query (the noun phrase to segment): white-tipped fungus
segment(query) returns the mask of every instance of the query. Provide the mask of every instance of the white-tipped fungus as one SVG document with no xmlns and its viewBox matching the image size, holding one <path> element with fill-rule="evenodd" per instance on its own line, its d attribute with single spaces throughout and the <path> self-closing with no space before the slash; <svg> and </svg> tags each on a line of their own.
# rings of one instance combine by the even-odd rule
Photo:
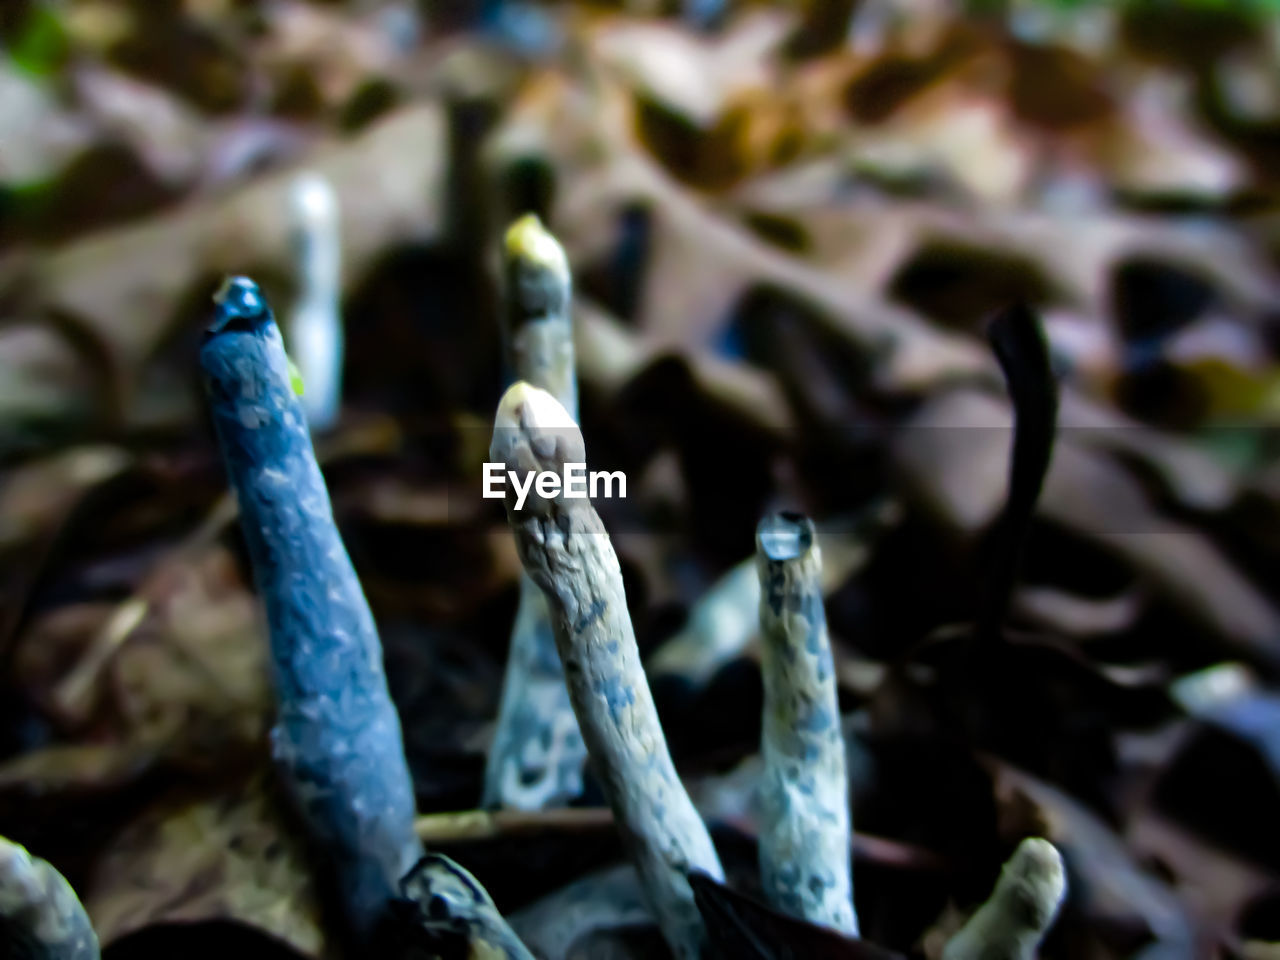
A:
<svg viewBox="0 0 1280 960">
<path fill-rule="evenodd" d="M 648 901 L 676 958 L 691 960 L 701 957 L 708 937 L 686 875 L 697 869 L 719 880 L 724 875 L 710 836 L 676 773 L 642 666 L 626 602 L 620 567 L 610 539 L 589 499 L 566 498 L 561 492 L 553 497 L 531 496 L 522 510 L 515 509 L 514 496 L 506 498 L 508 518 L 524 568 L 546 596 L 570 698 L 596 774 L 621 830 L 623 842 L 639 873 Z M 506 391 L 496 417 L 490 458 L 514 470 L 561 470 L 565 462 L 585 462 L 582 437 L 576 427 L 547 426 L 565 422 L 553 396 L 527 384 L 518 382 Z"/>
<path fill-rule="evenodd" d="M 297 368 L 303 388 L 302 403 L 312 430 L 323 430 L 335 422 L 340 411 L 345 344 L 340 305 L 341 291 L 340 221 L 338 200 L 328 180 L 315 171 L 303 171 L 295 177 L 288 192 L 289 220 L 296 265 L 297 296 L 289 312 L 284 332 L 290 355 Z"/>
<path fill-rule="evenodd" d="M 757 530 L 757 564 L 761 594 L 759 608 L 764 706 L 761 753 L 764 765 L 760 790 L 761 812 L 759 858 L 765 897 L 779 911 L 853 935 L 859 932 L 852 897 L 849 791 L 834 668 L 823 606 L 821 556 L 812 522 L 808 518 L 786 512 L 764 517 Z"/>
<path fill-rule="evenodd" d="M 1057 849 L 1045 839 L 1033 837 L 1023 840 L 1005 865 L 990 897 L 947 944 L 942 953 L 942 960 L 1034 960 L 1039 945 L 1053 923 L 1066 891 L 1066 877 L 1062 858 Z"/>
</svg>

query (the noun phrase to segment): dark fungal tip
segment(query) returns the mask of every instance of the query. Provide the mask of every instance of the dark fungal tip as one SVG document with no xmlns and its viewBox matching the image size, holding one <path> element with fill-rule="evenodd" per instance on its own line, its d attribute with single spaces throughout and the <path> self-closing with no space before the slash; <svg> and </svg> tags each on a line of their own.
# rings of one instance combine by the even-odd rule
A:
<svg viewBox="0 0 1280 960">
<path fill-rule="evenodd" d="M 1033 408 L 1038 412 L 1048 413 L 1057 407 L 1057 384 L 1052 369 L 1049 344 L 1043 326 L 1037 313 L 1025 304 L 1017 303 L 997 313 L 988 323 L 987 336 L 1007 382 L 1014 405 L 1024 411 Z"/>
<path fill-rule="evenodd" d="M 251 329 L 272 318 L 271 312 L 257 284 L 246 276 L 228 276 L 213 297 L 215 307 L 213 319 L 206 329 L 206 337 L 210 337 L 229 329 Z"/>
<path fill-rule="evenodd" d="M 769 514 L 761 520 L 757 529 L 757 543 L 760 551 L 768 560 L 783 561 L 795 559 L 805 554 L 811 548 L 814 538 L 814 528 L 811 520 L 800 513 L 788 511 Z"/>
</svg>

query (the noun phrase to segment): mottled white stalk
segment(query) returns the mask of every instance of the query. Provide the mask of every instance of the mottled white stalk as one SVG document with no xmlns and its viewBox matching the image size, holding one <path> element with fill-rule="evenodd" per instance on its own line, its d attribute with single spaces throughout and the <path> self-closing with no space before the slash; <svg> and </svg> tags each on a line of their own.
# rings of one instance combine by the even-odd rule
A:
<svg viewBox="0 0 1280 960">
<path fill-rule="evenodd" d="M 507 514 L 524 568 L 546 595 L 571 701 L 595 771 L 621 830 L 623 842 L 640 875 L 648 901 L 676 958 L 700 958 L 708 938 L 686 874 L 698 869 L 720 880 L 724 874 L 708 833 L 676 773 L 640 661 L 617 558 L 603 524 L 589 500 L 530 495 L 522 510 L 515 510 L 515 496 L 508 485 Z M 586 462 L 581 433 L 567 411 L 550 394 L 522 382 L 507 389 L 496 416 L 491 458 L 513 470 L 561 470 L 565 462 Z"/>
<path fill-rule="evenodd" d="M 1041 838 L 1027 838 L 1021 843 L 1003 869 L 991 896 L 947 944 L 943 951 L 942 960 L 1034 960 L 1039 944 L 1053 923 L 1066 891 L 1065 872 L 1061 856 L 1052 844 Z"/>
<path fill-rule="evenodd" d="M 722 574 L 691 607 L 685 625 L 661 646 L 645 665 L 650 677 L 678 676 L 695 691 L 705 688 L 723 667 L 746 654 L 759 628 L 760 585 L 754 557 L 749 557 Z M 878 506 L 854 529 L 821 536 L 818 540 L 824 548 L 823 594 L 837 587 L 870 556 L 869 544 L 879 529 L 895 521 L 896 506 L 887 503 Z"/>
<path fill-rule="evenodd" d="M 676 675 L 684 679 L 696 688 L 703 688 L 723 666 L 742 655 L 757 630 L 760 587 L 754 559 L 747 559 L 732 568 L 713 584 L 690 609 L 685 626 L 658 649 L 648 665 L 650 676 Z"/>
<path fill-rule="evenodd" d="M 487 759 L 482 805 L 533 810 L 564 804 L 581 794 L 586 749 L 570 703 L 545 597 L 526 574 L 522 580 L 495 733 Z M 572 321 L 570 312 L 571 276 L 563 249 L 532 213 L 516 221 L 507 231 L 503 244 L 504 332 L 508 365 L 516 378 L 549 391 L 574 418 L 578 414 Z"/>
<path fill-rule="evenodd" d="M 345 342 L 340 309 L 341 270 L 339 208 L 332 186 L 321 174 L 304 170 L 292 182 L 288 195 L 290 228 L 296 263 L 297 297 L 290 310 L 285 332 L 286 345 L 303 381 L 302 405 L 312 430 L 322 430 L 335 422 L 340 411 Z"/>
<path fill-rule="evenodd" d="M 0 955 L 28 960 L 98 960 L 99 943 L 88 916 L 74 891 L 64 877 L 48 862 L 32 856 L 22 847 L 0 837 Z"/>
<path fill-rule="evenodd" d="M 761 819 L 759 858 L 765 896 L 779 911 L 853 935 L 859 934 L 852 897 L 850 800 L 834 668 L 823 606 L 821 556 L 811 520 L 798 514 L 780 513 L 763 518 L 757 530 L 757 564 L 761 593 L 759 608 L 764 706 L 761 755 L 765 766 L 760 787 Z"/>
</svg>

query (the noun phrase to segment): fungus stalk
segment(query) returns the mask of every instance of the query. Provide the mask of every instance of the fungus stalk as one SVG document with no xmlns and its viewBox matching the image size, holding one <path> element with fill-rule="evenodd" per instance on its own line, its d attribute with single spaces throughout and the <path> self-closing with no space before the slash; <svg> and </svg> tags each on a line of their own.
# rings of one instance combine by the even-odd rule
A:
<svg viewBox="0 0 1280 960">
<path fill-rule="evenodd" d="M 332 516 L 327 490 L 316 462 L 302 408 L 289 385 L 286 356 L 272 313 L 252 281 L 235 277 L 219 292 L 214 320 L 199 352 L 214 427 L 236 499 L 256 581 L 267 614 L 278 712 L 272 739 L 274 759 L 312 834 L 332 864 L 353 933 L 360 940 L 373 935 L 402 877 L 423 853 L 414 832 L 414 794 L 404 755 L 399 719 L 387 689 L 379 638 L 367 603 Z"/>
<path fill-rule="evenodd" d="M 100 956 L 98 940 L 85 910 L 69 883 L 50 863 L 30 855 L 23 847 L 0 837 L 0 956 L 36 960 L 96 960 Z"/>
<path fill-rule="evenodd" d="M 588 498 L 531 495 L 518 511 L 513 490 L 508 486 L 507 514 L 524 568 L 547 597 L 555 637 L 572 705 L 593 765 L 656 918 L 676 958 L 700 958 L 708 938 L 686 875 L 697 869 L 721 880 L 723 872 L 708 832 L 677 776 L 641 664 L 626 602 L 619 562 L 604 527 Z M 585 463 L 582 436 L 567 410 L 548 393 L 520 381 L 506 391 L 497 412 L 490 458 L 525 476 L 530 470 L 562 472 L 564 462 Z"/>
<path fill-rule="evenodd" d="M 335 422 L 340 411 L 344 352 L 344 335 L 340 311 L 340 231 L 337 199 L 329 182 L 316 172 L 304 171 L 293 180 L 288 195 L 292 242 L 295 256 L 298 292 L 290 313 L 286 331 L 289 352 L 297 366 L 303 386 L 302 406 L 312 430 L 323 430 Z"/>
<path fill-rule="evenodd" d="M 648 665 L 650 676 L 679 676 L 697 690 L 705 688 L 720 669 L 743 653 L 757 629 L 760 586 L 754 560 L 749 558 L 734 566 L 711 586 L 690 609 L 686 625 L 658 649 Z"/>
<path fill-rule="evenodd" d="M 415 932 L 432 957 L 463 956 L 487 960 L 535 960 L 533 955 L 500 914 L 486 890 L 470 873 L 449 858 L 439 854 L 429 853 L 421 859 L 401 882 L 401 891 L 404 899 L 416 905 Z"/>
<path fill-rule="evenodd" d="M 586 748 L 572 710 L 545 597 L 526 573 L 521 579 L 520 594 L 494 738 L 487 758 L 483 806 L 534 810 L 566 803 L 581 794 Z M 504 330 L 508 365 L 516 377 L 550 392 L 573 418 L 578 414 L 572 323 L 570 313 L 571 277 L 563 249 L 532 213 L 515 222 L 506 233 L 503 252 Z"/>
<path fill-rule="evenodd" d="M 1015 416 L 1007 499 L 996 525 L 992 569 L 985 582 L 985 590 L 978 619 L 978 636 L 987 646 L 998 641 L 1014 588 L 1023 548 L 1052 458 L 1059 402 L 1058 385 L 1053 372 L 1048 341 L 1039 317 L 1029 308 L 1019 305 L 998 313 L 988 325 L 987 335 L 1006 381 Z"/>
<path fill-rule="evenodd" d="M 1065 873 L 1061 856 L 1055 847 L 1045 839 L 1032 837 L 1023 840 L 1003 869 L 991 896 L 947 944 L 942 953 L 942 960 L 1034 960 L 1039 945 L 1054 921 L 1066 890 Z"/>
<path fill-rule="evenodd" d="M 858 927 L 852 896 L 849 788 L 834 669 L 823 604 L 821 558 L 812 521 L 796 514 L 780 513 L 763 518 L 757 530 L 757 564 L 761 595 L 759 607 L 764 698 L 759 859 L 765 897 L 779 911 L 856 936 Z"/>
</svg>

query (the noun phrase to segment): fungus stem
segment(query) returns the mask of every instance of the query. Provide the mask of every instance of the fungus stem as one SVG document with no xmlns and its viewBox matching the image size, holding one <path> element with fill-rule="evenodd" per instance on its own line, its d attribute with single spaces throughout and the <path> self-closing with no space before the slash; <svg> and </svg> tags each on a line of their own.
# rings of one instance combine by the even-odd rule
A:
<svg viewBox="0 0 1280 960">
<path fill-rule="evenodd" d="M 759 608 L 764 699 L 759 859 L 765 898 L 779 911 L 856 936 L 858 924 L 852 898 L 849 791 L 835 677 L 822 597 L 821 556 L 812 522 L 807 517 L 785 512 L 764 517 L 757 528 L 757 564 L 761 595 Z"/>
<path fill-rule="evenodd" d="M 627 607 L 619 563 L 603 524 L 589 500 L 530 495 L 522 510 L 515 509 L 515 495 L 510 486 L 505 506 L 524 568 L 547 597 L 570 698 L 593 765 L 658 923 L 677 959 L 701 957 L 707 937 L 686 874 L 700 869 L 718 879 L 724 875 L 709 835 L 676 773 L 641 664 Z M 548 393 L 521 381 L 507 390 L 497 412 L 490 457 L 511 470 L 562 470 L 564 462 L 586 462 L 581 433 L 567 411 Z"/>
<path fill-rule="evenodd" d="M 87 914 L 73 889 L 63 876 L 49 863 L 31 855 L 22 847 L 0 836 L 0 956 L 33 960 L 96 960 L 100 956 L 98 940 Z"/>
<path fill-rule="evenodd" d="M 1058 407 L 1058 386 L 1051 367 L 1048 342 L 1037 314 L 1021 304 L 1000 312 L 989 322 L 987 334 L 1005 378 L 1015 414 L 1008 494 L 995 531 L 993 560 L 978 620 L 978 636 L 987 642 L 997 638 L 1007 611 L 1021 557 L 1023 545 L 1051 462 Z"/>
<path fill-rule="evenodd" d="M 1039 944 L 1053 923 L 1066 890 L 1065 873 L 1061 856 L 1055 847 L 1045 839 L 1032 837 L 1023 840 L 1005 865 L 990 897 L 947 944 L 942 953 L 942 960 L 1034 960 Z"/>
<path fill-rule="evenodd" d="M 337 198 L 328 180 L 313 171 L 304 171 L 293 180 L 288 194 L 291 235 L 296 261 L 298 293 L 289 315 L 286 333 L 288 349 L 294 360 L 302 387 L 302 405 L 312 430 L 323 430 L 335 422 L 340 411 L 345 341 L 340 310 L 340 229 Z"/>
<path fill-rule="evenodd" d="M 651 676 L 679 676 L 698 690 L 705 688 L 722 667 L 743 653 L 757 629 L 760 587 L 754 559 L 748 558 L 733 567 L 716 581 L 691 607 L 685 626 L 659 648 L 647 666 Z"/>
<path fill-rule="evenodd" d="M 535 810 L 567 803 L 581 793 L 586 750 L 570 703 L 545 597 L 526 573 L 522 580 L 496 727 L 486 766 L 483 806 Z M 517 378 L 549 391 L 574 418 L 578 413 L 572 322 L 570 312 L 571 276 L 563 249 L 532 213 L 512 223 L 503 241 L 504 329 L 508 365 Z"/>
<path fill-rule="evenodd" d="M 533 955 L 500 914 L 484 887 L 464 868 L 444 855 L 429 853 L 417 862 L 401 884 L 402 895 L 418 905 L 417 927 L 437 949 L 431 951 L 432 956 L 462 956 L 492 960 L 534 960 Z M 446 945 L 451 940 L 465 944 L 452 949 Z"/>
<path fill-rule="evenodd" d="M 387 689 L 379 638 L 367 603 L 333 519 L 329 497 L 313 451 L 303 411 L 289 384 L 284 346 L 269 308 L 253 281 L 233 277 L 220 290 L 214 319 L 199 353 L 211 414 L 228 476 L 239 505 L 241 524 L 268 622 L 278 714 L 272 737 L 275 763 L 336 875 L 353 935 L 360 941 L 373 937 L 402 876 L 423 853 L 414 832 L 414 794 L 404 755 L 399 719 Z"/>
</svg>

